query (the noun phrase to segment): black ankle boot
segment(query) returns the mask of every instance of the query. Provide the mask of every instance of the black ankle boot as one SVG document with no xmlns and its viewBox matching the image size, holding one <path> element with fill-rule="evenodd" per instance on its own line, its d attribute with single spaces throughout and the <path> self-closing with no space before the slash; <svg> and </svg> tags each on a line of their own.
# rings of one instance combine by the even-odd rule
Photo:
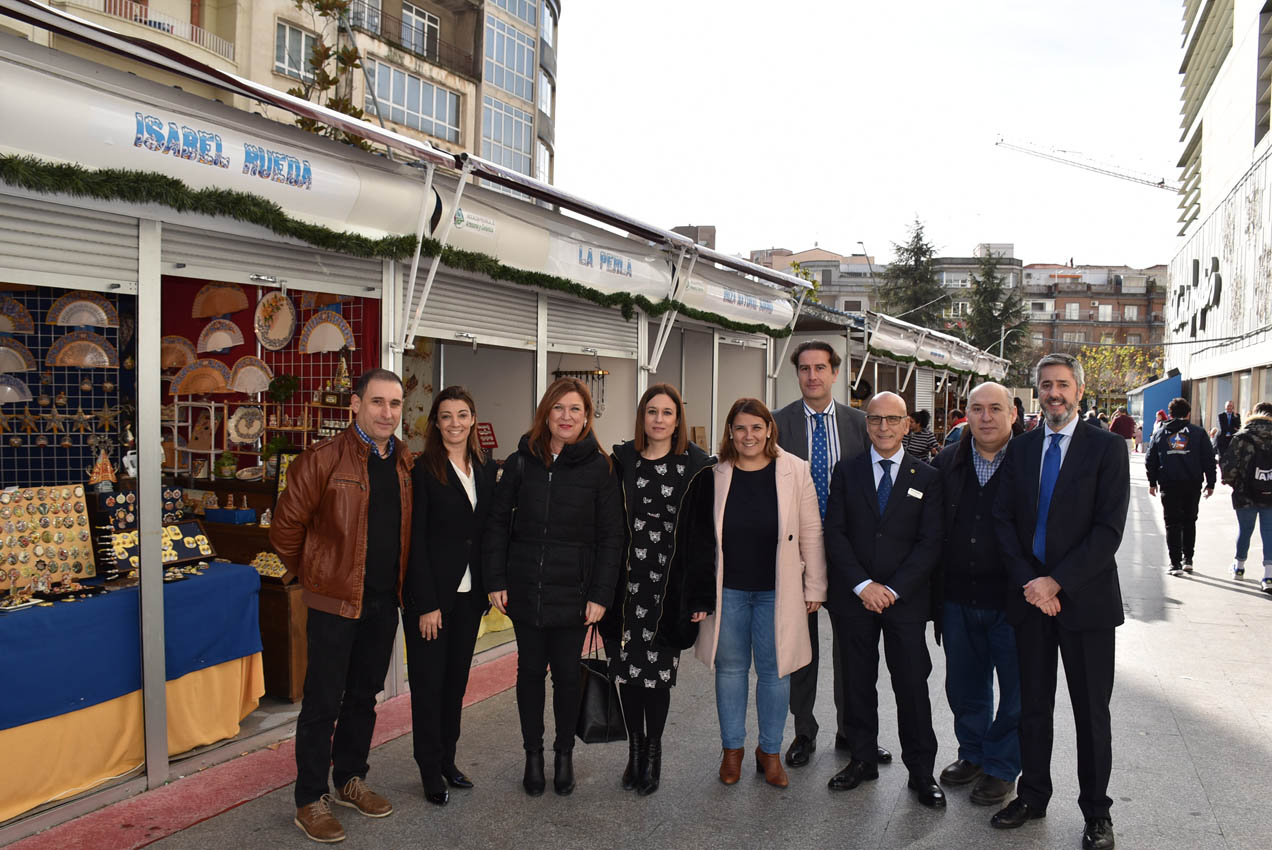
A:
<svg viewBox="0 0 1272 850">
<path fill-rule="evenodd" d="M 535 751 L 526 751 L 526 758 L 523 785 L 525 791 L 529 796 L 536 797 L 543 794 L 546 786 L 544 771 L 544 755 L 542 749 Z"/>
<path fill-rule="evenodd" d="M 622 777 L 622 789 L 627 790 L 632 790 L 636 788 L 643 770 L 642 757 L 644 752 L 643 747 L 646 739 L 644 735 L 639 733 L 631 733 L 629 737 L 629 758 Z"/>
<path fill-rule="evenodd" d="M 575 785 L 572 761 L 572 751 L 556 751 L 554 763 L 554 789 L 556 794 L 563 796 L 569 795 L 574 789 Z"/>
<path fill-rule="evenodd" d="M 647 796 L 657 791 L 660 783 L 661 761 L 661 737 L 650 737 L 644 740 L 644 750 L 640 778 L 636 789 L 641 796 Z"/>
</svg>

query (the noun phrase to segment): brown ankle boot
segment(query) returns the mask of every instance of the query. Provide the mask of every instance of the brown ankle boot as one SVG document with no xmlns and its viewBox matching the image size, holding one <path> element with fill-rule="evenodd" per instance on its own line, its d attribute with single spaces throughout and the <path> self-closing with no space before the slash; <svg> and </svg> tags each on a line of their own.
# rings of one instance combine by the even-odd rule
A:
<svg viewBox="0 0 1272 850">
<path fill-rule="evenodd" d="M 781 762 L 780 753 L 765 753 L 757 746 L 755 751 L 757 772 L 764 773 L 766 782 L 776 787 L 784 788 L 788 787 L 788 778 Z"/>
<path fill-rule="evenodd" d="M 719 772 L 720 781 L 724 784 L 729 785 L 735 784 L 739 781 L 741 773 L 741 765 L 744 754 L 744 748 L 731 749 L 725 748 L 722 753 L 722 760 Z"/>
</svg>

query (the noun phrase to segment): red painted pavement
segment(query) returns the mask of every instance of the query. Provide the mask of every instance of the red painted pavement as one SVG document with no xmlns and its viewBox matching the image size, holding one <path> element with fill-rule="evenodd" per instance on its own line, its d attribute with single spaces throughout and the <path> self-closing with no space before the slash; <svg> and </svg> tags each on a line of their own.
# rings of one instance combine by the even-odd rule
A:
<svg viewBox="0 0 1272 850">
<path fill-rule="evenodd" d="M 295 778 L 294 739 L 290 738 L 281 743 L 246 754 L 187 777 L 176 779 L 161 787 L 91 813 L 9 845 L 12 850 L 134 850 L 291 784 Z M 464 701 L 465 708 L 514 686 L 517 658 L 514 652 L 473 668 Z M 379 705 L 373 748 L 411 732 L 409 695 L 401 695 Z"/>
</svg>

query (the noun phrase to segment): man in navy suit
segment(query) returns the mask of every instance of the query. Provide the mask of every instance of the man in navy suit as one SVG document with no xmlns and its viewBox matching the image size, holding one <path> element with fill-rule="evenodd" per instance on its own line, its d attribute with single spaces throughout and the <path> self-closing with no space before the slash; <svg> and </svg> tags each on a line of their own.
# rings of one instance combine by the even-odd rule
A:
<svg viewBox="0 0 1272 850">
<path fill-rule="evenodd" d="M 824 521 L 831 473 L 839 459 L 855 457 L 870 446 L 863 412 L 833 400 L 833 391 L 843 359 L 831 345 L 821 340 L 808 340 L 797 346 L 790 359 L 797 373 L 802 398 L 774 412 L 779 445 L 783 450 L 809 462 Z M 814 715 L 819 663 L 818 612 L 807 615 L 813 655 L 809 664 L 790 675 L 790 711 L 793 716 L 795 736 L 785 756 L 787 765 L 798 767 L 808 764 L 815 749 L 819 726 Z M 845 749 L 842 684 L 838 672 L 838 641 L 832 626 L 833 690 L 836 713 L 836 749 Z M 881 748 L 879 755 L 880 762 L 889 762 L 892 754 Z"/>
<path fill-rule="evenodd" d="M 877 686 L 880 634 L 896 700 L 902 757 L 909 774 L 909 786 L 924 806 L 944 808 L 945 797 L 933 775 L 937 745 L 933 728 L 927 680 L 932 668 L 926 641 L 926 622 L 930 617 L 932 573 L 940 554 L 942 530 L 940 478 L 936 470 L 904 452 L 901 439 L 908 429 L 906 403 L 898 395 L 886 392 L 875 395 L 867 409 L 867 426 L 872 445 L 869 451 L 835 465 L 824 524 L 829 581 L 828 602 L 840 642 L 840 663 L 848 741 L 853 759 L 828 782 L 831 789 L 846 790 L 878 777 L 878 721 Z"/>
<path fill-rule="evenodd" d="M 1218 415 L 1218 433 L 1215 440 L 1216 457 L 1220 460 L 1230 444 L 1232 439 L 1241 427 L 1241 416 L 1235 412 L 1234 403 L 1229 399 L 1225 405 L 1225 410 Z"/>
<path fill-rule="evenodd" d="M 1008 572 L 1007 617 L 1015 630 L 1021 677 L 1020 751 L 1022 771 L 1015 798 L 990 819 L 994 828 L 1015 828 L 1045 815 L 1052 792 L 1050 772 L 1058 652 L 1063 659 L 1076 724 L 1079 806 L 1086 821 L 1082 842 L 1083 850 L 1109 850 L 1115 846 L 1107 787 L 1112 764 L 1109 704 L 1114 680 L 1114 631 L 1124 618 L 1115 555 L 1122 537 L 1129 499 L 1129 461 L 1122 439 L 1109 431 L 1078 421 L 1077 411 L 1084 387 L 1083 367 L 1074 357 L 1056 352 L 1041 358 L 1035 370 L 1035 382 L 1046 424 L 1010 441 L 1000 472 L 1002 479 L 994 512 L 1001 555 Z"/>
</svg>

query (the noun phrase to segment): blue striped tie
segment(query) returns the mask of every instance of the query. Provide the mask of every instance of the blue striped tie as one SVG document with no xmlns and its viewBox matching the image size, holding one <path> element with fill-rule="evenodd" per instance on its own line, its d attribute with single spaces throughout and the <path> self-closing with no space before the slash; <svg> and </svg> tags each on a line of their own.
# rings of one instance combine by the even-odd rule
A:
<svg viewBox="0 0 1272 850">
<path fill-rule="evenodd" d="M 892 489 L 893 484 L 890 472 L 890 467 L 894 461 L 887 459 L 882 459 L 878 462 L 883 471 L 877 490 L 878 509 L 881 516 L 884 514 Z"/>
<path fill-rule="evenodd" d="M 1033 553 L 1040 563 L 1045 563 L 1046 547 L 1046 529 L 1049 506 L 1058 477 L 1061 463 L 1060 441 L 1063 434 L 1051 434 L 1051 443 L 1044 456 L 1042 465 L 1037 516 L 1033 547 Z"/>
<path fill-rule="evenodd" d="M 829 488 L 828 483 L 828 472 L 829 460 L 827 432 L 825 423 L 826 413 L 814 413 L 814 428 L 812 436 L 811 457 L 811 471 L 817 497 L 822 521 L 825 519 Z"/>
</svg>

